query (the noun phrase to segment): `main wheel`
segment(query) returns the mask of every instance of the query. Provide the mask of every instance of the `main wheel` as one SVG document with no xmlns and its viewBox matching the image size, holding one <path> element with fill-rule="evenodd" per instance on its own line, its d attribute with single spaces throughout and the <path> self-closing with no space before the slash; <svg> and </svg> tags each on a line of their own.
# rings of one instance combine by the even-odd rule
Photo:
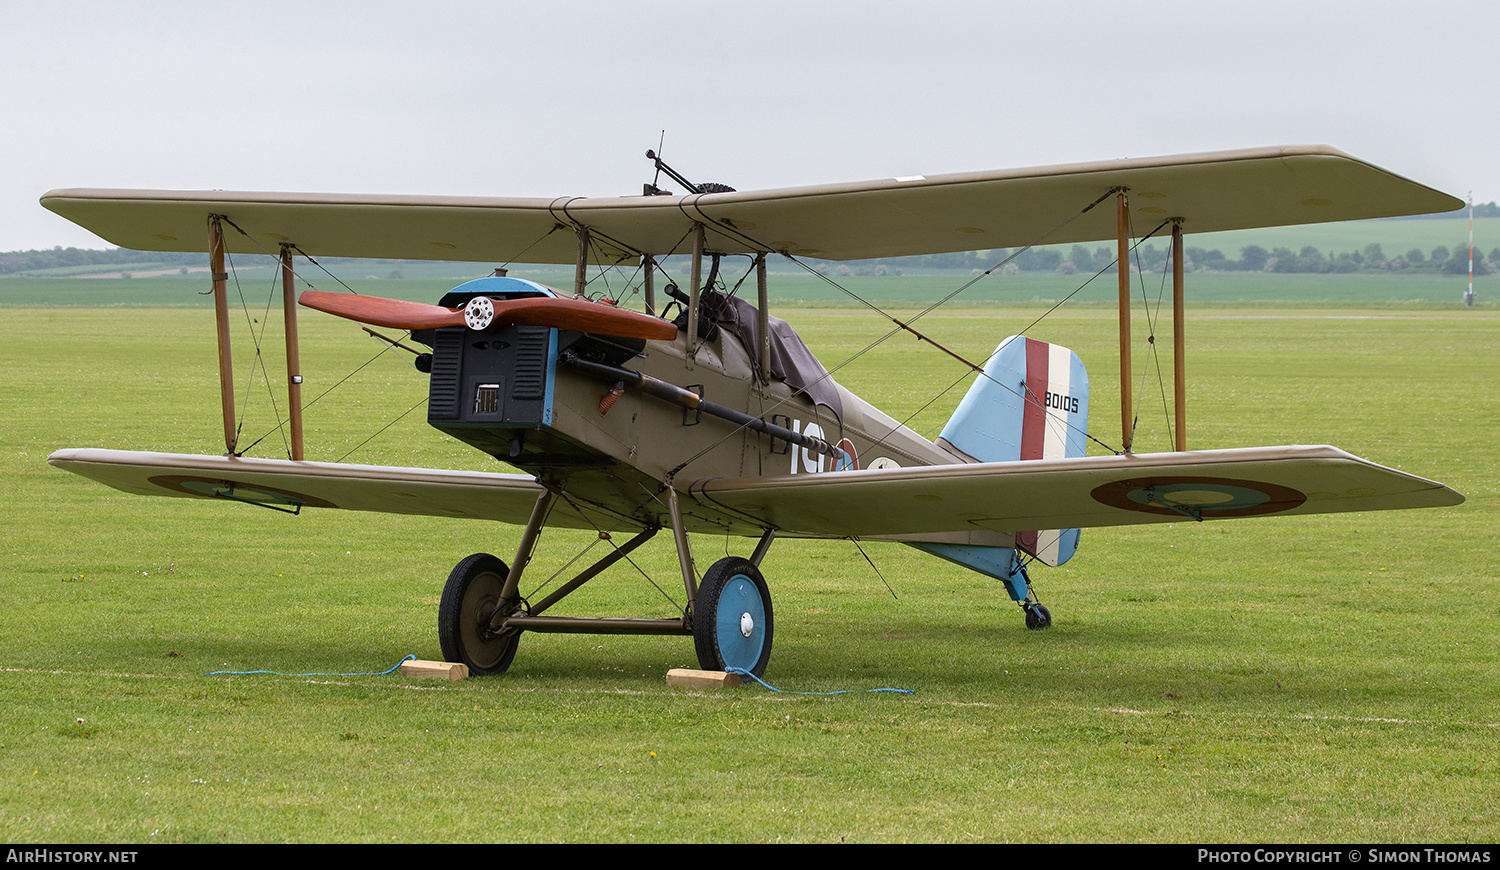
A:
<svg viewBox="0 0 1500 870">
<path fill-rule="evenodd" d="M 747 559 L 730 557 L 717 561 L 703 576 L 693 608 L 693 623 L 695 647 L 700 666 L 706 670 L 744 669 L 757 676 L 762 675 L 770 657 L 773 634 L 773 613 L 768 587 L 758 568 Z"/>
<path fill-rule="evenodd" d="M 439 604 L 438 629 L 441 650 L 446 661 L 465 663 L 473 675 L 491 675 L 505 672 L 513 660 L 519 640 L 519 632 L 499 634 L 489 631 L 490 618 L 502 604 L 501 594 L 509 570 L 504 562 L 491 554 L 474 554 L 459 562 L 448 578 Z M 505 602 L 506 609 L 514 611 L 519 601 Z"/>
</svg>

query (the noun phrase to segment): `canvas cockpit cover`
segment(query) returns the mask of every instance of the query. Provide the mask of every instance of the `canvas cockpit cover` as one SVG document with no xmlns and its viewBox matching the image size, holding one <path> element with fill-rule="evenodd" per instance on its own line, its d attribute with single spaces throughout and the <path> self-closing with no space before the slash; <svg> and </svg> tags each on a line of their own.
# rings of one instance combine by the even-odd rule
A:
<svg viewBox="0 0 1500 870">
<path fill-rule="evenodd" d="M 769 368 L 772 378 L 785 383 L 796 391 L 803 392 L 816 403 L 828 407 L 841 422 L 843 418 L 842 401 L 836 383 L 791 326 L 780 318 L 768 315 L 769 335 Z M 761 346 L 758 309 L 746 300 L 714 290 L 705 290 L 700 299 L 705 312 L 723 328 L 728 329 L 742 344 L 750 356 L 754 370 L 759 373 Z"/>
</svg>

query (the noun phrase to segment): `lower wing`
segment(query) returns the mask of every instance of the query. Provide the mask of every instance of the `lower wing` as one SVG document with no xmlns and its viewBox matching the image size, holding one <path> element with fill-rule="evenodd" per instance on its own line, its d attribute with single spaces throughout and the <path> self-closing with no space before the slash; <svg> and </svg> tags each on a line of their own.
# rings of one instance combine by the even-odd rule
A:
<svg viewBox="0 0 1500 870">
<path fill-rule="evenodd" d="M 876 469 L 774 477 L 696 480 L 688 488 L 700 507 L 735 517 L 742 524 L 797 536 L 902 538 L 954 532 L 1017 532 L 1040 528 L 1073 528 L 1263 516 L 1450 506 L 1463 503 L 1463 496 L 1442 484 L 1371 463 L 1333 447 L 1277 447 Z M 49 463 L 129 493 L 247 502 L 284 510 L 318 507 L 525 523 L 542 488 L 528 475 L 72 448 L 51 454 Z M 565 499 L 555 503 L 547 525 L 590 529 L 619 520 L 587 504 Z"/>
<path fill-rule="evenodd" d="M 1450 506 L 1463 503 L 1463 495 L 1442 484 L 1372 463 L 1330 446 L 1286 446 L 1138 455 L 1127 455 L 879 469 L 769 478 L 707 479 L 692 484 L 693 496 L 748 519 L 793 534 L 836 536 L 895 536 L 961 531 L 1017 532 L 1040 528 L 1072 528 L 1265 516 Z"/>
</svg>

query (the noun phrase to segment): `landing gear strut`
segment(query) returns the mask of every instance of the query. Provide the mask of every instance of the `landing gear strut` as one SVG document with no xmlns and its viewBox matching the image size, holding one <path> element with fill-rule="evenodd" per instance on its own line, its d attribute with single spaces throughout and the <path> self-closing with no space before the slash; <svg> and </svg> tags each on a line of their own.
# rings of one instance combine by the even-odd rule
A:
<svg viewBox="0 0 1500 870">
<path fill-rule="evenodd" d="M 1021 603 L 1025 614 L 1025 622 L 1027 629 L 1038 630 L 1049 628 L 1051 624 L 1051 618 L 1049 610 L 1044 606 L 1032 600 Z"/>
<path fill-rule="evenodd" d="M 510 667 L 522 632 L 658 635 L 692 636 L 701 667 L 712 670 L 742 669 L 760 677 L 767 665 L 772 645 L 773 615 L 769 588 L 757 567 L 776 535 L 768 528 L 749 559 L 734 557 L 718 560 L 698 582 L 675 490 L 665 490 L 688 605 L 674 618 L 596 618 L 553 616 L 547 610 L 657 534 L 658 526 L 646 527 L 569 580 L 535 602 L 522 596 L 517 589 L 558 491 L 546 487 L 539 495 L 510 566 L 491 554 L 473 554 L 453 568 L 439 605 L 439 641 L 446 661 L 465 663 L 473 675 L 502 674 Z M 601 540 L 610 541 L 610 534 L 600 531 Z"/>
<path fill-rule="evenodd" d="M 1031 630 L 1041 630 L 1050 627 L 1052 621 L 1050 611 L 1038 601 L 1034 588 L 1031 586 L 1024 562 L 1017 551 L 1014 558 L 1011 578 L 1007 584 L 1010 593 L 1024 611 L 1026 627 Z"/>
</svg>

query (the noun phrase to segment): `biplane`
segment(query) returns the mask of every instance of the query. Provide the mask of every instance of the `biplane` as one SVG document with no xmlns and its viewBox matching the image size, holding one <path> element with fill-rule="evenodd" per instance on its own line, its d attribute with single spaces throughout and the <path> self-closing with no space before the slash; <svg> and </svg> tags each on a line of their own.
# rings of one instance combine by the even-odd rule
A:
<svg viewBox="0 0 1500 870">
<path fill-rule="evenodd" d="M 900 542 L 999 581 L 1035 629 L 1052 620 L 1029 583 L 1028 564 L 1060 565 L 1075 553 L 1084 527 L 1457 505 L 1464 497 L 1442 484 L 1378 465 L 1326 445 L 1187 450 L 1185 407 L 1183 234 L 1455 210 L 1459 200 L 1325 146 L 1296 146 L 746 192 L 718 184 L 693 184 L 648 152 L 684 192 L 647 185 L 640 197 L 539 199 L 73 189 L 48 192 L 41 203 L 122 248 L 209 253 L 218 321 L 225 448 L 223 455 L 185 455 L 94 449 L 59 449 L 50 463 L 130 493 L 242 502 L 288 510 L 330 508 L 490 520 L 524 527 L 510 562 L 481 552 L 456 563 L 437 608 L 443 656 L 483 675 L 506 671 L 524 632 L 691 635 L 702 668 L 764 673 L 775 633 L 772 595 L 759 567 L 774 540 L 836 538 Z M 1120 299 L 1121 447 L 1088 456 L 1088 375 L 1076 353 L 1030 336 L 1011 336 L 984 361 L 965 361 L 975 380 L 936 440 L 923 437 L 839 385 L 794 330 L 770 313 L 767 258 L 850 260 L 1114 240 Z M 293 256 L 304 255 L 575 265 L 575 286 L 568 292 L 497 272 L 460 284 L 433 304 L 306 290 L 301 305 L 373 326 L 404 330 L 422 346 L 413 377 L 428 378 L 427 423 L 518 470 L 488 473 L 303 461 Z M 289 459 L 243 457 L 236 435 L 224 268 L 225 252 L 279 255 L 283 279 L 291 440 Z M 1175 451 L 1132 453 L 1129 247 L 1136 222 L 1170 227 L 1173 251 Z M 557 615 L 554 606 L 663 530 L 670 531 L 686 601 L 667 617 L 615 618 Z M 604 556 L 542 598 L 525 595 L 521 581 L 546 528 L 593 529 L 608 545 Z M 642 292 L 638 311 L 591 296 L 588 274 L 601 265 L 635 267 Z M 719 290 L 722 258 L 746 256 L 756 277 L 756 302 Z M 748 552 L 699 567 L 691 540 L 694 534 L 745 537 Z M 690 263 L 686 291 L 660 279 L 668 255 Z M 896 327 L 931 341 L 912 321 L 892 319 Z"/>
</svg>

